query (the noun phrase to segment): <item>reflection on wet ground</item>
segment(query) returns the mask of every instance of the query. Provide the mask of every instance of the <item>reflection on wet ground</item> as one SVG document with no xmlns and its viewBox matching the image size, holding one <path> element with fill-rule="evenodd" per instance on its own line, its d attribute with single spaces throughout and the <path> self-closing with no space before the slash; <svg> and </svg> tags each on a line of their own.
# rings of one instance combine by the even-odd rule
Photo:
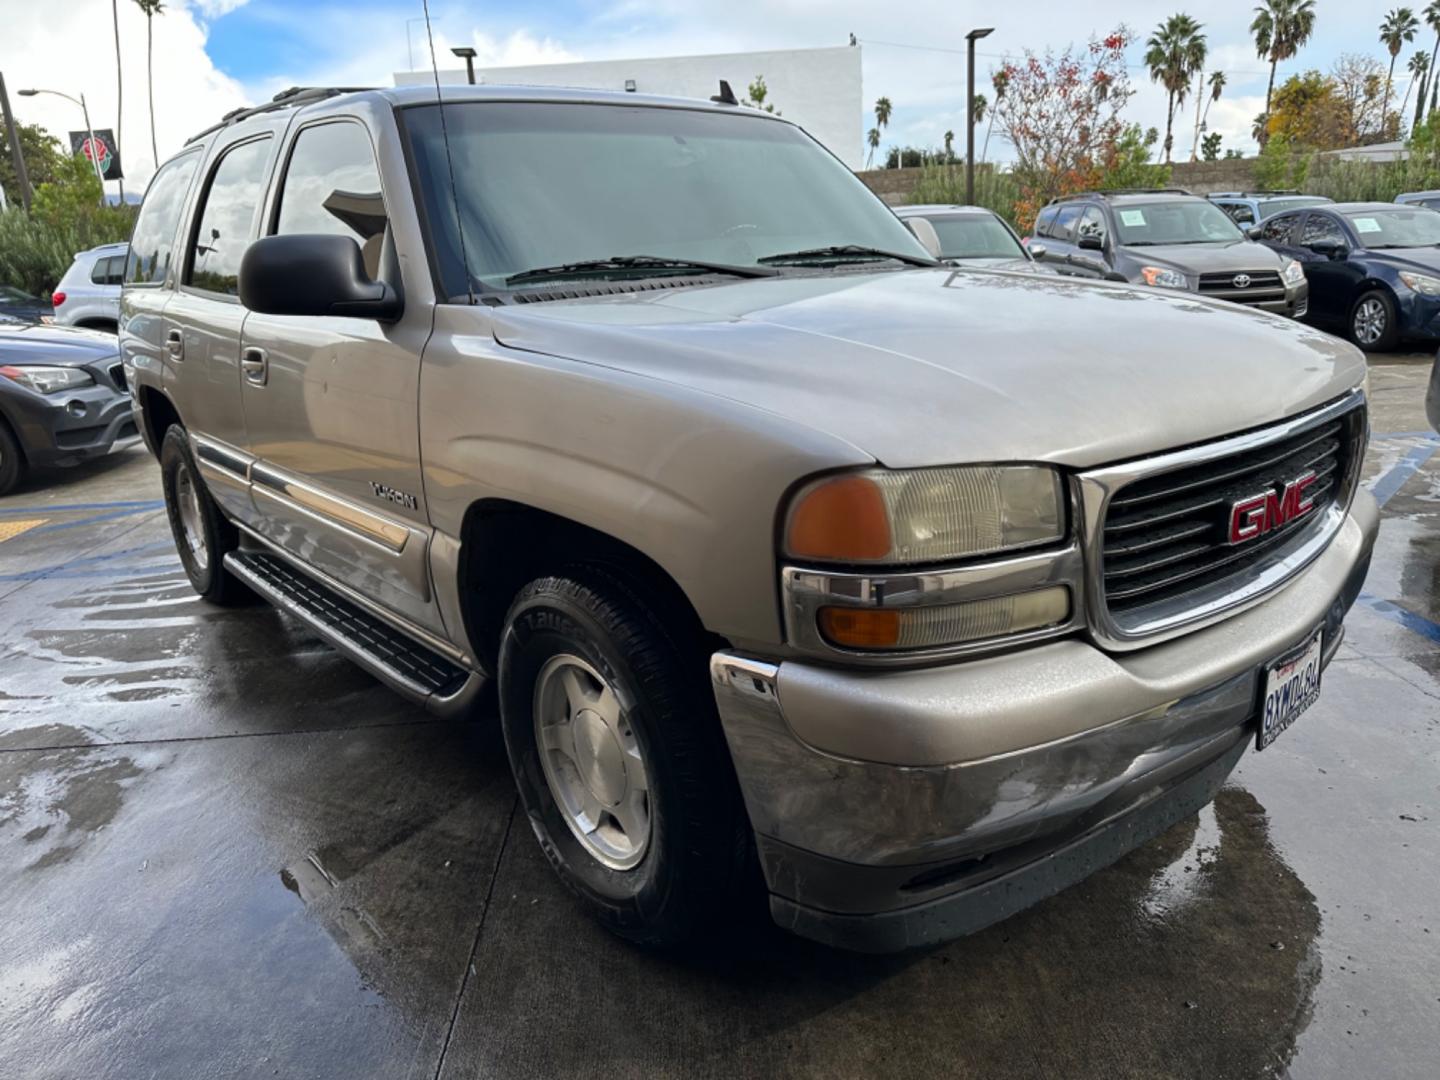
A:
<svg viewBox="0 0 1440 1080">
<path fill-rule="evenodd" d="M 443 724 L 405 705 L 288 620 L 262 606 L 217 613 L 190 596 L 169 543 L 153 467 L 142 454 L 0 502 L 0 521 L 45 520 L 0 542 L 0 927 L 0 1076 L 697 1076 L 1434 1077 L 1440 1014 L 1440 463 L 1420 418 L 1422 366 L 1378 364 L 1371 378 L 1376 442 L 1366 471 L 1387 516 L 1372 572 L 1318 706 L 1267 752 L 1249 755 L 1213 806 L 1079 886 L 983 933 L 930 952 L 880 959 L 830 952 L 751 921 L 716 927 L 711 946 L 686 956 L 652 956 L 616 942 L 587 922 L 554 879 L 520 817 L 493 723 Z"/>
</svg>

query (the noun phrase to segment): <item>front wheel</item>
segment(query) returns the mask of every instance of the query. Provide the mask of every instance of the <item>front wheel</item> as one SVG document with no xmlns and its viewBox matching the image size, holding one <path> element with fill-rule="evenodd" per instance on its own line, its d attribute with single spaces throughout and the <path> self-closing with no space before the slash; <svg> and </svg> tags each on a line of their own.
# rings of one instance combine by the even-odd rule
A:
<svg viewBox="0 0 1440 1080">
<path fill-rule="evenodd" d="M 0 495 L 8 494 L 20 483 L 25 473 L 26 463 L 18 443 L 4 420 L 0 418 Z"/>
<path fill-rule="evenodd" d="M 205 600 L 222 605 L 229 605 L 248 599 L 248 590 L 224 568 L 223 557 L 238 546 L 238 530 L 223 515 L 205 487 L 195 464 L 184 429 L 177 424 L 168 429 L 162 443 L 160 458 L 162 485 L 167 514 L 182 565 L 195 591 Z"/>
<path fill-rule="evenodd" d="M 734 919 L 736 902 L 747 895 L 751 859 L 749 827 L 704 671 L 704 659 L 677 643 L 660 617 L 622 582 L 597 571 L 540 579 L 525 587 L 512 605 L 502 637 L 499 668 L 500 720 L 522 803 L 543 851 L 560 877 L 604 926 L 630 941 L 653 946 L 676 945 L 692 937 L 698 928 Z"/>
<path fill-rule="evenodd" d="M 1376 288 L 1360 296 L 1351 310 L 1349 322 L 1350 337 L 1356 345 L 1368 352 L 1385 352 L 1394 348 L 1398 340 L 1398 322 L 1395 304 L 1389 293 Z"/>
</svg>

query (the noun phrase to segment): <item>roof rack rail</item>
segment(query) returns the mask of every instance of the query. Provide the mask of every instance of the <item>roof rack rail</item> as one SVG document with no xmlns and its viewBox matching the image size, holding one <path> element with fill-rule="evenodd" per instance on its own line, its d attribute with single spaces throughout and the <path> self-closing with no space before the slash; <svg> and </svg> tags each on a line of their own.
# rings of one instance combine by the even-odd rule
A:
<svg viewBox="0 0 1440 1080">
<path fill-rule="evenodd" d="M 1095 197 L 1107 197 L 1121 195 L 1165 194 L 1187 196 L 1193 196 L 1194 193 L 1187 189 L 1179 188 L 1117 188 L 1115 189 L 1101 189 L 1078 192 L 1052 198 L 1051 203 L 1057 203 Z"/>
<path fill-rule="evenodd" d="M 1206 198 L 1235 198 L 1281 196 L 1300 196 L 1305 194 L 1298 189 L 1262 189 L 1254 190 L 1208 193 Z"/>
<path fill-rule="evenodd" d="M 280 91 L 267 103 L 252 107 L 240 107 L 224 114 L 219 122 L 190 137 L 186 142 L 187 146 L 214 132 L 250 117 L 285 108 L 296 107 L 343 94 L 372 89 L 374 87 L 300 87 L 296 86 Z"/>
</svg>

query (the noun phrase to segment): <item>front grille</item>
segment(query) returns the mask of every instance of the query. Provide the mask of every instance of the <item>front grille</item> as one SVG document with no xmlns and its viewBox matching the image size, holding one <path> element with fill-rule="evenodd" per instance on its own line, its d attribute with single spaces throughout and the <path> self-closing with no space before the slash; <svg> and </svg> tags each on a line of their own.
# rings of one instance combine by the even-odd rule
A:
<svg viewBox="0 0 1440 1080">
<path fill-rule="evenodd" d="M 1203 295 L 1249 305 L 1265 304 L 1285 301 L 1285 289 L 1279 273 L 1275 271 L 1257 271 L 1249 273 L 1235 272 L 1201 274 L 1198 291 Z M 1244 286 L 1236 286 L 1236 276 L 1249 277 L 1249 282 Z"/>
<path fill-rule="evenodd" d="M 1183 602 L 1186 595 L 1219 583 L 1244 580 L 1251 571 L 1267 565 L 1321 520 L 1327 507 L 1346 497 L 1365 432 L 1365 410 L 1360 407 L 1321 424 L 1234 454 L 1137 480 L 1119 489 L 1109 503 L 1103 529 L 1102 568 L 1106 604 L 1113 615 L 1166 602 Z M 1241 544 L 1229 543 L 1230 512 L 1235 502 L 1266 492 L 1283 493 L 1285 484 L 1313 470 L 1316 479 L 1305 492 L 1317 509 Z"/>
<path fill-rule="evenodd" d="M 127 383 L 123 363 L 115 363 L 108 370 L 110 377 L 117 387 L 122 391 L 127 389 Z"/>
</svg>

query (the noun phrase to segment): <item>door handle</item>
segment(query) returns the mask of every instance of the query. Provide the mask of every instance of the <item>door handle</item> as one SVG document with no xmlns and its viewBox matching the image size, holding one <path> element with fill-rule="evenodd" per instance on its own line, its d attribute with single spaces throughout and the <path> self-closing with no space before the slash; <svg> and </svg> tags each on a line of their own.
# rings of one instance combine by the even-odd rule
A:
<svg viewBox="0 0 1440 1080">
<path fill-rule="evenodd" d="M 253 385 L 264 386 L 268 380 L 268 359 L 264 350 L 256 347 L 247 347 L 242 351 L 241 368 L 247 381 Z"/>
<path fill-rule="evenodd" d="M 166 351 L 173 360 L 183 360 L 184 349 L 182 332 L 178 329 L 170 329 L 167 335 L 166 342 Z"/>
</svg>

